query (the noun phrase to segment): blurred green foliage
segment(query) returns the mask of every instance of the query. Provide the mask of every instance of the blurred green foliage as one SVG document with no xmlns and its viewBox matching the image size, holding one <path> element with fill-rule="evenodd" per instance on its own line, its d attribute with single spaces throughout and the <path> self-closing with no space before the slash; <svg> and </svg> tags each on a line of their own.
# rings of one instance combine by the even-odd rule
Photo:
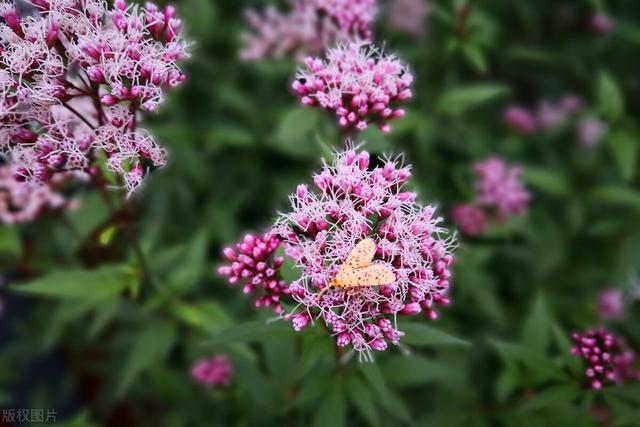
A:
<svg viewBox="0 0 640 427">
<path fill-rule="evenodd" d="M 612 427 L 640 425 L 640 384 L 593 392 L 584 388 L 579 360 L 570 355 L 570 332 L 599 324 L 595 306 L 599 290 L 627 286 L 629 273 L 640 267 L 640 178 L 637 174 L 640 98 L 637 54 L 640 41 L 640 3 L 633 1 L 565 1 L 451 0 L 433 2 L 427 41 L 416 41 L 389 28 L 382 13 L 377 23 L 376 38 L 410 65 L 416 77 L 414 99 L 388 136 L 373 129 L 361 135 L 369 151 L 380 154 L 403 153 L 415 172 L 412 184 L 423 202 L 437 203 L 443 216 L 454 203 L 470 200 L 472 189 L 471 163 L 494 152 L 526 166 L 525 179 L 535 195 L 528 216 L 496 226 L 480 237 L 462 240 L 457 254 L 452 303 L 434 324 L 425 319 L 405 325 L 407 350 L 379 353 L 374 364 L 338 363 L 332 341 L 319 326 L 295 334 L 285 322 L 267 323 L 271 313 L 254 311 L 251 301 L 214 274 L 222 249 L 249 231 L 264 231 L 298 182 L 308 182 L 330 147 L 339 147 L 338 133 L 331 116 L 298 106 L 289 88 L 296 64 L 286 60 L 245 65 L 237 60 L 243 8 L 269 2 L 181 0 L 176 3 L 194 44 L 193 56 L 186 66 L 189 81 L 145 124 L 170 151 L 170 165 L 152 175 L 142 191 L 125 204 L 123 219 L 115 221 L 97 193 L 78 189 L 79 209 L 16 228 L 0 228 L 0 259 L 7 303 L 0 348 L 0 407 L 55 408 L 68 425 L 181 425 L 446 426 L 596 426 L 591 407 L 607 406 Z M 569 126 L 525 137 L 506 128 L 500 115 L 507 104 L 516 103 L 534 107 L 543 98 L 556 99 L 569 92 L 582 96 L 588 112 L 606 121 L 609 133 L 596 149 L 583 149 Z M 231 387 L 209 390 L 190 380 L 189 368 L 196 359 L 216 353 L 228 353 L 235 368 Z M 608 35 L 588 30 L 588 18 L 597 10 L 610 12 L 617 25 Z M 629 320 L 610 325 L 640 347 L 637 302 Z M 143 252 L 149 264 L 141 267 L 135 251 Z"/>
</svg>

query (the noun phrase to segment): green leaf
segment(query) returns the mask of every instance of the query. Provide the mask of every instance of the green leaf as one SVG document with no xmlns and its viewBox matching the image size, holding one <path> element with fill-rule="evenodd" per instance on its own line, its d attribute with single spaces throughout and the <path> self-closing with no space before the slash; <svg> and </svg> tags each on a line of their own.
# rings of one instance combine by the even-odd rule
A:
<svg viewBox="0 0 640 427">
<path fill-rule="evenodd" d="M 481 48 L 475 45 L 471 44 L 466 44 L 462 46 L 462 51 L 464 55 L 469 62 L 475 70 L 482 74 L 486 73 L 487 69 L 487 62 L 484 53 Z"/>
<path fill-rule="evenodd" d="M 187 0 L 185 3 L 181 4 L 180 12 L 184 15 L 185 21 L 187 24 L 187 31 L 194 36 L 198 35 L 202 36 L 210 33 L 212 27 L 212 23 L 216 21 L 216 11 L 215 7 L 216 3 L 205 0 Z"/>
<path fill-rule="evenodd" d="M 254 137 L 247 129 L 238 126 L 226 125 L 219 125 L 207 132 L 206 141 L 211 145 L 212 149 L 219 150 L 225 147 L 241 147 L 245 148 L 252 145 L 254 142 Z"/>
<path fill-rule="evenodd" d="M 35 280 L 25 283 L 12 286 L 13 290 L 17 292 L 51 298 L 74 298 L 101 299 L 116 295 L 123 291 L 127 286 L 130 278 L 123 270 L 122 266 L 106 266 L 95 270 L 79 270 L 57 271 Z"/>
<path fill-rule="evenodd" d="M 550 329 L 551 323 L 544 299 L 540 294 L 535 301 L 528 317 L 524 325 L 522 333 L 522 340 L 525 345 L 530 348 L 541 353 L 546 353 L 549 344 L 551 331 Z"/>
<path fill-rule="evenodd" d="M 495 385 L 495 391 L 498 402 L 505 402 L 514 391 L 518 388 L 520 376 L 518 371 L 513 363 L 507 363 L 504 369 L 499 375 Z"/>
<path fill-rule="evenodd" d="M 389 358 L 380 366 L 384 377 L 388 379 L 389 383 L 396 386 L 414 386 L 423 384 L 434 379 L 443 377 L 445 374 L 441 365 L 421 356 L 415 355 L 411 356 L 394 356 Z"/>
<path fill-rule="evenodd" d="M 143 329 L 140 333 L 135 334 L 128 354 L 124 362 L 123 369 L 116 388 L 116 393 L 119 397 L 127 391 L 127 390 L 145 370 L 152 368 L 154 364 L 164 358 L 173 344 L 176 338 L 176 329 L 172 324 L 166 323 L 155 323 Z"/>
<path fill-rule="evenodd" d="M 21 252 L 21 241 L 18 228 L 13 226 L 3 225 L 0 228 L 0 253 L 5 253 L 15 257 L 19 256 Z"/>
<path fill-rule="evenodd" d="M 313 142 L 316 138 L 318 126 L 320 121 L 319 112 L 311 108 L 301 107 L 297 107 L 288 111 L 281 120 L 279 127 L 274 138 L 273 145 L 283 152 L 298 158 L 316 158 L 320 151 L 319 145 Z"/>
<path fill-rule="evenodd" d="M 615 185 L 602 185 L 595 188 L 589 192 L 589 198 L 593 201 L 610 205 L 632 208 L 635 209 L 640 210 L 640 192 L 633 189 Z"/>
<path fill-rule="evenodd" d="M 118 230 L 118 226 L 117 225 L 113 225 L 108 227 L 101 232 L 98 237 L 98 242 L 99 240 L 100 244 L 106 246 L 110 244 L 114 237 L 117 230 Z"/>
<path fill-rule="evenodd" d="M 228 328 L 232 325 L 232 320 L 223 308 L 218 304 L 212 301 L 191 304 L 180 302 L 176 302 L 171 305 L 171 312 L 177 319 L 190 326 L 201 330 L 210 334 L 216 334 Z"/>
<path fill-rule="evenodd" d="M 378 396 L 378 399 L 386 410 L 403 421 L 410 424 L 413 419 L 408 409 L 402 400 L 388 388 L 381 371 L 375 363 L 368 363 L 359 365 L 360 371 L 369 384 L 374 390 Z"/>
<path fill-rule="evenodd" d="M 602 393 L 614 395 L 621 399 L 626 400 L 633 403 L 640 404 L 640 385 L 636 382 L 622 385 L 615 387 L 611 387 L 604 389 Z"/>
<path fill-rule="evenodd" d="M 598 107 L 600 114 L 609 120 L 614 120 L 620 117 L 624 109 L 622 93 L 612 75 L 604 71 L 601 71 L 598 76 L 597 89 L 597 97 Z"/>
<path fill-rule="evenodd" d="M 78 322 L 86 316 L 92 311 L 98 309 L 106 303 L 108 304 L 111 300 L 97 299 L 64 299 L 57 303 L 53 311 L 49 314 L 47 324 L 42 334 L 42 345 L 43 349 L 48 350 L 60 339 L 63 334 L 66 327 L 73 322 Z"/>
<path fill-rule="evenodd" d="M 536 376 L 537 382 L 542 382 L 550 378 L 565 379 L 567 375 L 550 359 L 540 353 L 523 346 L 516 344 L 497 341 L 492 341 L 501 357 L 507 365 L 519 362 Z"/>
<path fill-rule="evenodd" d="M 355 371 L 350 371 L 350 375 L 347 377 L 346 386 L 346 391 L 349 399 L 367 422 L 371 426 L 375 427 L 380 425 L 380 420 L 377 403 L 372 389 L 366 385 L 364 381 L 357 375 L 355 375 Z"/>
<path fill-rule="evenodd" d="M 55 421 L 53 422 L 56 426 L 63 427 L 99 427 L 99 425 L 91 420 L 87 410 L 83 410 L 76 415 L 69 417 L 64 421 L 59 422 Z M 45 409 L 45 421 L 47 416 L 47 412 Z"/>
<path fill-rule="evenodd" d="M 185 292 L 192 289 L 196 286 L 206 267 L 207 263 L 207 248 L 208 240 L 205 232 L 200 231 L 185 248 L 184 246 L 175 264 L 173 264 L 168 276 L 167 282 L 172 289 L 181 292 Z"/>
<path fill-rule="evenodd" d="M 638 142 L 634 135 L 627 132 L 620 131 L 607 134 L 607 144 L 613 158 L 616 163 L 621 176 L 625 181 L 631 181 L 634 176 L 636 168 L 638 152 Z"/>
<path fill-rule="evenodd" d="M 576 377 L 583 376 L 583 369 L 579 358 L 574 355 L 571 351 L 573 346 L 567 334 L 557 323 L 553 322 L 551 329 L 555 344 L 557 347 L 565 364 L 571 373 Z"/>
<path fill-rule="evenodd" d="M 67 216 L 74 229 L 82 236 L 88 235 L 90 233 L 106 221 L 107 221 L 109 214 L 108 210 L 104 202 L 96 192 L 87 194 L 82 196 L 82 204 L 80 208 L 76 209 L 67 210 Z"/>
<path fill-rule="evenodd" d="M 437 106 L 437 110 L 442 113 L 455 115 L 460 114 L 472 108 L 495 99 L 508 93 L 510 91 L 506 85 L 486 83 L 457 87 L 449 90 L 442 95 Z"/>
<path fill-rule="evenodd" d="M 121 302 L 120 299 L 116 299 L 114 298 L 100 304 L 95 311 L 94 317 L 89 327 L 89 332 L 90 336 L 95 338 L 104 328 L 108 323 L 118 312 L 121 306 Z"/>
<path fill-rule="evenodd" d="M 233 359 L 234 371 L 234 377 L 243 390 L 246 390 L 251 403 L 251 408 L 246 408 L 247 411 L 253 411 L 257 409 L 260 413 L 260 417 L 264 417 L 264 413 L 271 414 L 279 413 L 284 407 L 284 402 L 282 393 L 268 377 L 267 378 L 254 362 L 249 360 L 244 356 L 240 356 Z"/>
<path fill-rule="evenodd" d="M 399 329 L 406 334 L 402 337 L 402 343 L 409 345 L 421 346 L 442 345 L 457 345 L 468 346 L 471 344 L 466 341 L 423 323 L 411 322 L 404 322 L 399 325 Z"/>
<path fill-rule="evenodd" d="M 526 399 L 526 401 L 520 406 L 520 410 L 527 411 L 543 409 L 549 409 L 559 405 L 568 405 L 582 395 L 582 391 L 578 385 L 573 383 L 569 383 L 567 384 L 561 384 L 552 386 L 549 388 Z"/>
<path fill-rule="evenodd" d="M 332 357 L 335 350 L 335 344 L 327 335 L 323 334 L 309 336 L 305 335 L 301 337 L 302 341 L 302 353 L 300 357 L 296 371 L 296 377 L 300 379 L 304 379 L 310 371 L 314 369 L 322 359 Z"/>
<path fill-rule="evenodd" d="M 327 426 L 336 427 L 341 427 L 346 426 L 346 409 L 344 392 L 341 379 L 338 377 L 321 404 L 315 414 L 313 424 L 314 427 L 323 427 Z"/>
<path fill-rule="evenodd" d="M 303 407 L 311 404 L 315 405 L 321 398 L 329 392 L 333 384 L 333 377 L 330 373 L 322 371 L 311 371 L 313 372 L 302 381 L 299 391 L 296 394 L 292 403 L 295 406 Z"/>
<path fill-rule="evenodd" d="M 523 176 L 524 181 L 534 189 L 555 196 L 564 196 L 570 193 L 571 189 L 566 177 L 560 173 L 546 169 L 529 167 L 524 169 L 522 177 Z"/>
<path fill-rule="evenodd" d="M 291 335 L 296 334 L 289 322 L 279 321 L 268 323 L 264 321 L 253 321 L 230 327 L 219 334 L 206 341 L 204 345 L 211 346 L 218 346 L 233 343 L 259 341 L 267 340 L 273 337 L 279 337 L 285 335 Z"/>
</svg>

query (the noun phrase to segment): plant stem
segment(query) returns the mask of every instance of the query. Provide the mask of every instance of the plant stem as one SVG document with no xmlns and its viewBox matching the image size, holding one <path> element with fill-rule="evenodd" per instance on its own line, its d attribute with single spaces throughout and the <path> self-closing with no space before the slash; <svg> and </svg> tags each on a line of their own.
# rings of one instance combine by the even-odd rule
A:
<svg viewBox="0 0 640 427">
<path fill-rule="evenodd" d="M 65 101 L 61 101 L 62 105 L 67 108 L 67 109 L 73 113 L 88 126 L 90 127 L 88 128 L 94 129 L 94 126 L 82 115 L 75 109 L 67 103 Z"/>
</svg>

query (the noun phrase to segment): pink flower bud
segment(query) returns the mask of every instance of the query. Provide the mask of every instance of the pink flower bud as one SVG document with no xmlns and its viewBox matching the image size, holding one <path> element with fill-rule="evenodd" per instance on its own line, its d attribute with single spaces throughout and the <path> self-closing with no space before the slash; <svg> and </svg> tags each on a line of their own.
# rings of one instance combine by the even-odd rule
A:
<svg viewBox="0 0 640 427">
<path fill-rule="evenodd" d="M 108 106 L 112 106 L 116 104 L 117 102 L 117 98 L 112 95 L 104 95 L 100 97 L 100 99 L 101 103 Z"/>
<path fill-rule="evenodd" d="M 411 303 L 404 305 L 404 306 L 400 311 L 401 314 L 408 315 L 414 315 L 418 313 L 422 310 L 419 303 Z"/>
</svg>

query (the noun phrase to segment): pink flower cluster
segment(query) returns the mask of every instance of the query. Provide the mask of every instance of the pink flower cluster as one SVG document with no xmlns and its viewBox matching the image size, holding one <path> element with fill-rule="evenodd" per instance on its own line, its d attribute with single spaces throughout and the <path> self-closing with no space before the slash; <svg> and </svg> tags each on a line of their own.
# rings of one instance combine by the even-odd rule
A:
<svg viewBox="0 0 640 427">
<path fill-rule="evenodd" d="M 355 42 L 349 44 L 341 45 L 328 51 L 325 61 L 317 57 L 310 57 L 305 60 L 305 68 L 298 71 L 293 87 L 304 105 L 314 106 L 333 111 L 337 117 L 339 125 L 346 129 L 364 130 L 371 123 L 377 123 L 384 133 L 390 130 L 389 121 L 404 116 L 405 111 L 395 105 L 412 98 L 411 86 L 413 78 L 407 67 L 392 55 L 385 55 L 369 42 Z"/>
<path fill-rule="evenodd" d="M 15 175 L 27 180 L 48 182 L 55 174 L 66 171 L 90 172 L 100 159 L 105 159 L 107 168 L 120 177 L 124 186 L 131 190 L 139 185 L 147 169 L 164 165 L 166 154 L 146 132 L 137 129 L 138 110 L 153 111 L 161 101 L 164 88 L 178 85 L 185 79 L 176 62 L 187 55 L 186 44 L 179 36 L 181 24 L 170 5 L 163 10 L 150 3 L 143 8 L 117 0 L 112 9 L 102 0 L 35 0 L 36 16 L 20 16 L 11 4 L 0 4 L 0 14 L 5 20 L 0 26 L 0 150 L 10 154 Z"/>
<path fill-rule="evenodd" d="M 453 256 L 449 253 L 453 242 L 440 236 L 447 231 L 440 226 L 442 219 L 435 216 L 435 210 L 432 206 L 422 207 L 415 203 L 416 193 L 401 191 L 410 176 L 410 169 L 399 164 L 397 160 L 384 159 L 381 166 L 371 166 L 368 152 L 350 150 L 336 155 L 333 165 L 325 164 L 321 172 L 314 176 L 315 192 L 302 185 L 290 196 L 292 211 L 281 214 L 273 230 L 283 242 L 287 256 L 293 260 L 302 274 L 290 287 L 292 298 L 298 305 L 285 316 L 292 321 L 296 330 L 302 329 L 314 319 L 319 319 L 333 332 L 338 346 L 350 345 L 364 357 L 369 356 L 370 350 L 384 351 L 389 343 L 398 345 L 403 332 L 397 329 L 396 320 L 397 315 L 415 315 L 423 311 L 431 319 L 437 318 L 436 305 L 447 305 Z M 373 262 L 382 263 L 393 269 L 396 279 L 393 283 L 377 287 L 363 286 L 349 289 L 341 288 L 327 292 L 327 287 L 357 243 L 366 238 L 374 239 L 377 247 Z"/>
<path fill-rule="evenodd" d="M 541 101 L 534 111 L 518 105 L 508 106 L 503 113 L 503 120 L 510 128 L 521 134 L 533 134 L 538 132 L 554 130 L 571 120 L 575 123 L 575 131 L 581 146 L 588 148 L 597 145 L 607 131 L 607 125 L 597 118 L 584 114 L 575 121 L 576 117 L 583 109 L 583 104 L 581 99 L 573 95 L 566 95 L 556 102 L 546 99 Z"/>
<path fill-rule="evenodd" d="M 276 313 L 282 313 L 281 298 L 290 294 L 288 284 L 277 275 L 278 271 L 284 261 L 283 256 L 275 256 L 276 251 L 280 244 L 279 240 L 271 234 L 266 234 L 262 236 L 247 234 L 241 242 L 236 245 L 235 249 L 230 247 L 224 249 L 223 253 L 229 264 L 219 267 L 218 272 L 221 276 L 226 276 L 231 284 L 244 283 L 243 292 L 247 294 L 256 291 L 262 292 L 255 302 L 255 307 L 272 307 Z"/>
<path fill-rule="evenodd" d="M 493 156 L 474 164 L 474 171 L 477 177 L 475 182 L 476 200 L 478 204 L 489 208 L 495 210 L 499 217 L 506 217 L 513 215 L 521 214 L 525 212 L 531 197 L 530 193 L 522 182 L 520 178 L 523 169 L 519 166 L 509 164 L 500 157 Z"/>
<path fill-rule="evenodd" d="M 580 144 L 585 148 L 589 148 L 597 146 L 607 132 L 608 126 L 601 120 L 595 117 L 586 117 L 578 122 L 576 130 Z"/>
<path fill-rule="evenodd" d="M 225 355 L 218 355 L 207 359 L 201 359 L 194 364 L 191 370 L 191 375 L 194 380 L 206 386 L 227 386 L 230 384 L 233 371 L 232 365 Z"/>
<path fill-rule="evenodd" d="M 622 289 L 614 288 L 603 290 L 599 295 L 598 300 L 598 314 L 602 319 L 617 320 L 623 320 L 626 316 L 626 311 L 625 294 Z"/>
<path fill-rule="evenodd" d="M 541 101 L 536 110 L 530 110 L 522 106 L 516 105 L 512 105 L 506 108 L 503 114 L 504 122 L 513 129 L 524 134 L 530 134 L 542 130 L 547 130 L 555 128 L 582 109 L 582 100 L 576 96 L 572 95 L 566 95 L 556 102 L 546 99 Z"/>
<path fill-rule="evenodd" d="M 471 203 L 466 204 L 459 204 L 454 206 L 451 211 L 452 221 L 457 224 L 461 231 L 463 233 L 470 236 L 474 236 L 482 233 L 488 229 L 488 216 L 483 208 Z"/>
<path fill-rule="evenodd" d="M 319 320 L 334 334 L 338 347 L 350 345 L 364 357 L 370 357 L 370 350 L 384 351 L 390 343 L 398 345 L 403 334 L 396 326 L 397 315 L 416 315 L 422 312 L 431 320 L 437 317 L 437 306 L 449 304 L 448 294 L 453 258 L 450 250 L 455 241 L 441 237 L 446 233 L 432 206 L 422 207 L 415 202 L 416 194 L 401 189 L 410 177 L 410 169 L 400 165 L 397 159 L 382 160 L 382 166 L 372 166 L 367 151 L 348 150 L 336 154 L 334 162 L 326 165 L 314 178 L 315 191 L 299 184 L 295 193 L 290 196 L 292 211 L 281 214 L 271 232 L 263 236 L 248 235 L 234 248 L 226 248 L 223 253 L 230 263 L 219 268 L 219 272 L 232 283 L 245 282 L 245 293 L 258 289 L 262 292 L 256 306 L 269 306 L 279 313 L 283 310 L 282 297 L 286 296 L 289 307 L 282 316 L 291 321 L 295 330 L 301 331 L 315 319 Z M 356 245 L 367 237 L 373 239 L 377 247 L 372 262 L 385 264 L 393 270 L 396 280 L 388 285 L 341 288 L 329 291 L 327 287 Z M 284 253 L 301 272 L 300 278 L 288 284 L 279 279 L 283 258 L 274 255 L 279 246 L 284 246 Z"/>
<path fill-rule="evenodd" d="M 66 207 L 69 203 L 67 199 L 55 189 L 56 182 L 51 182 L 44 185 L 39 185 L 27 182 L 22 182 L 15 179 L 9 167 L 5 166 L 0 166 L 0 223 L 5 224 L 15 224 L 29 222 L 33 221 L 41 215 L 49 211 Z"/>
<path fill-rule="evenodd" d="M 608 384 L 619 384 L 627 381 L 640 379 L 640 373 L 634 368 L 635 354 L 627 345 L 624 339 L 603 328 L 599 328 L 582 333 L 573 333 L 572 338 L 575 345 L 572 349 L 573 354 L 582 358 L 586 361 L 588 366 L 585 373 L 591 388 L 599 389 Z"/>
<path fill-rule="evenodd" d="M 589 27 L 594 31 L 601 34 L 605 34 L 611 32 L 615 27 L 615 23 L 611 17 L 607 14 L 603 12 L 596 12 L 590 17 L 589 22 Z"/>
<path fill-rule="evenodd" d="M 288 0 L 289 11 L 284 13 L 271 6 L 262 13 L 251 10 L 246 11 L 247 19 L 251 29 L 243 34 L 243 47 L 240 53 L 242 60 L 255 61 L 267 58 L 278 58 L 289 56 L 300 59 L 307 55 L 320 53 L 337 43 L 359 40 L 370 40 L 372 33 L 371 28 L 377 12 L 377 0 Z"/>
<path fill-rule="evenodd" d="M 431 12 L 432 8 L 428 1 L 424 0 L 393 0 L 388 3 L 387 9 L 388 19 L 390 26 L 397 30 L 401 31 L 410 35 L 417 39 L 424 39 L 427 33 L 427 27 L 426 18 Z"/>
<path fill-rule="evenodd" d="M 500 157 L 492 156 L 476 163 L 473 169 L 476 174 L 475 191 L 475 200 L 470 203 L 456 205 L 451 211 L 452 219 L 460 227 L 462 232 L 468 235 L 477 235 L 488 229 L 488 219 L 493 218 L 499 221 L 503 221 L 511 216 L 525 213 L 532 195 L 526 188 L 520 177 L 523 169 L 519 166 L 509 164 Z"/>
</svg>

